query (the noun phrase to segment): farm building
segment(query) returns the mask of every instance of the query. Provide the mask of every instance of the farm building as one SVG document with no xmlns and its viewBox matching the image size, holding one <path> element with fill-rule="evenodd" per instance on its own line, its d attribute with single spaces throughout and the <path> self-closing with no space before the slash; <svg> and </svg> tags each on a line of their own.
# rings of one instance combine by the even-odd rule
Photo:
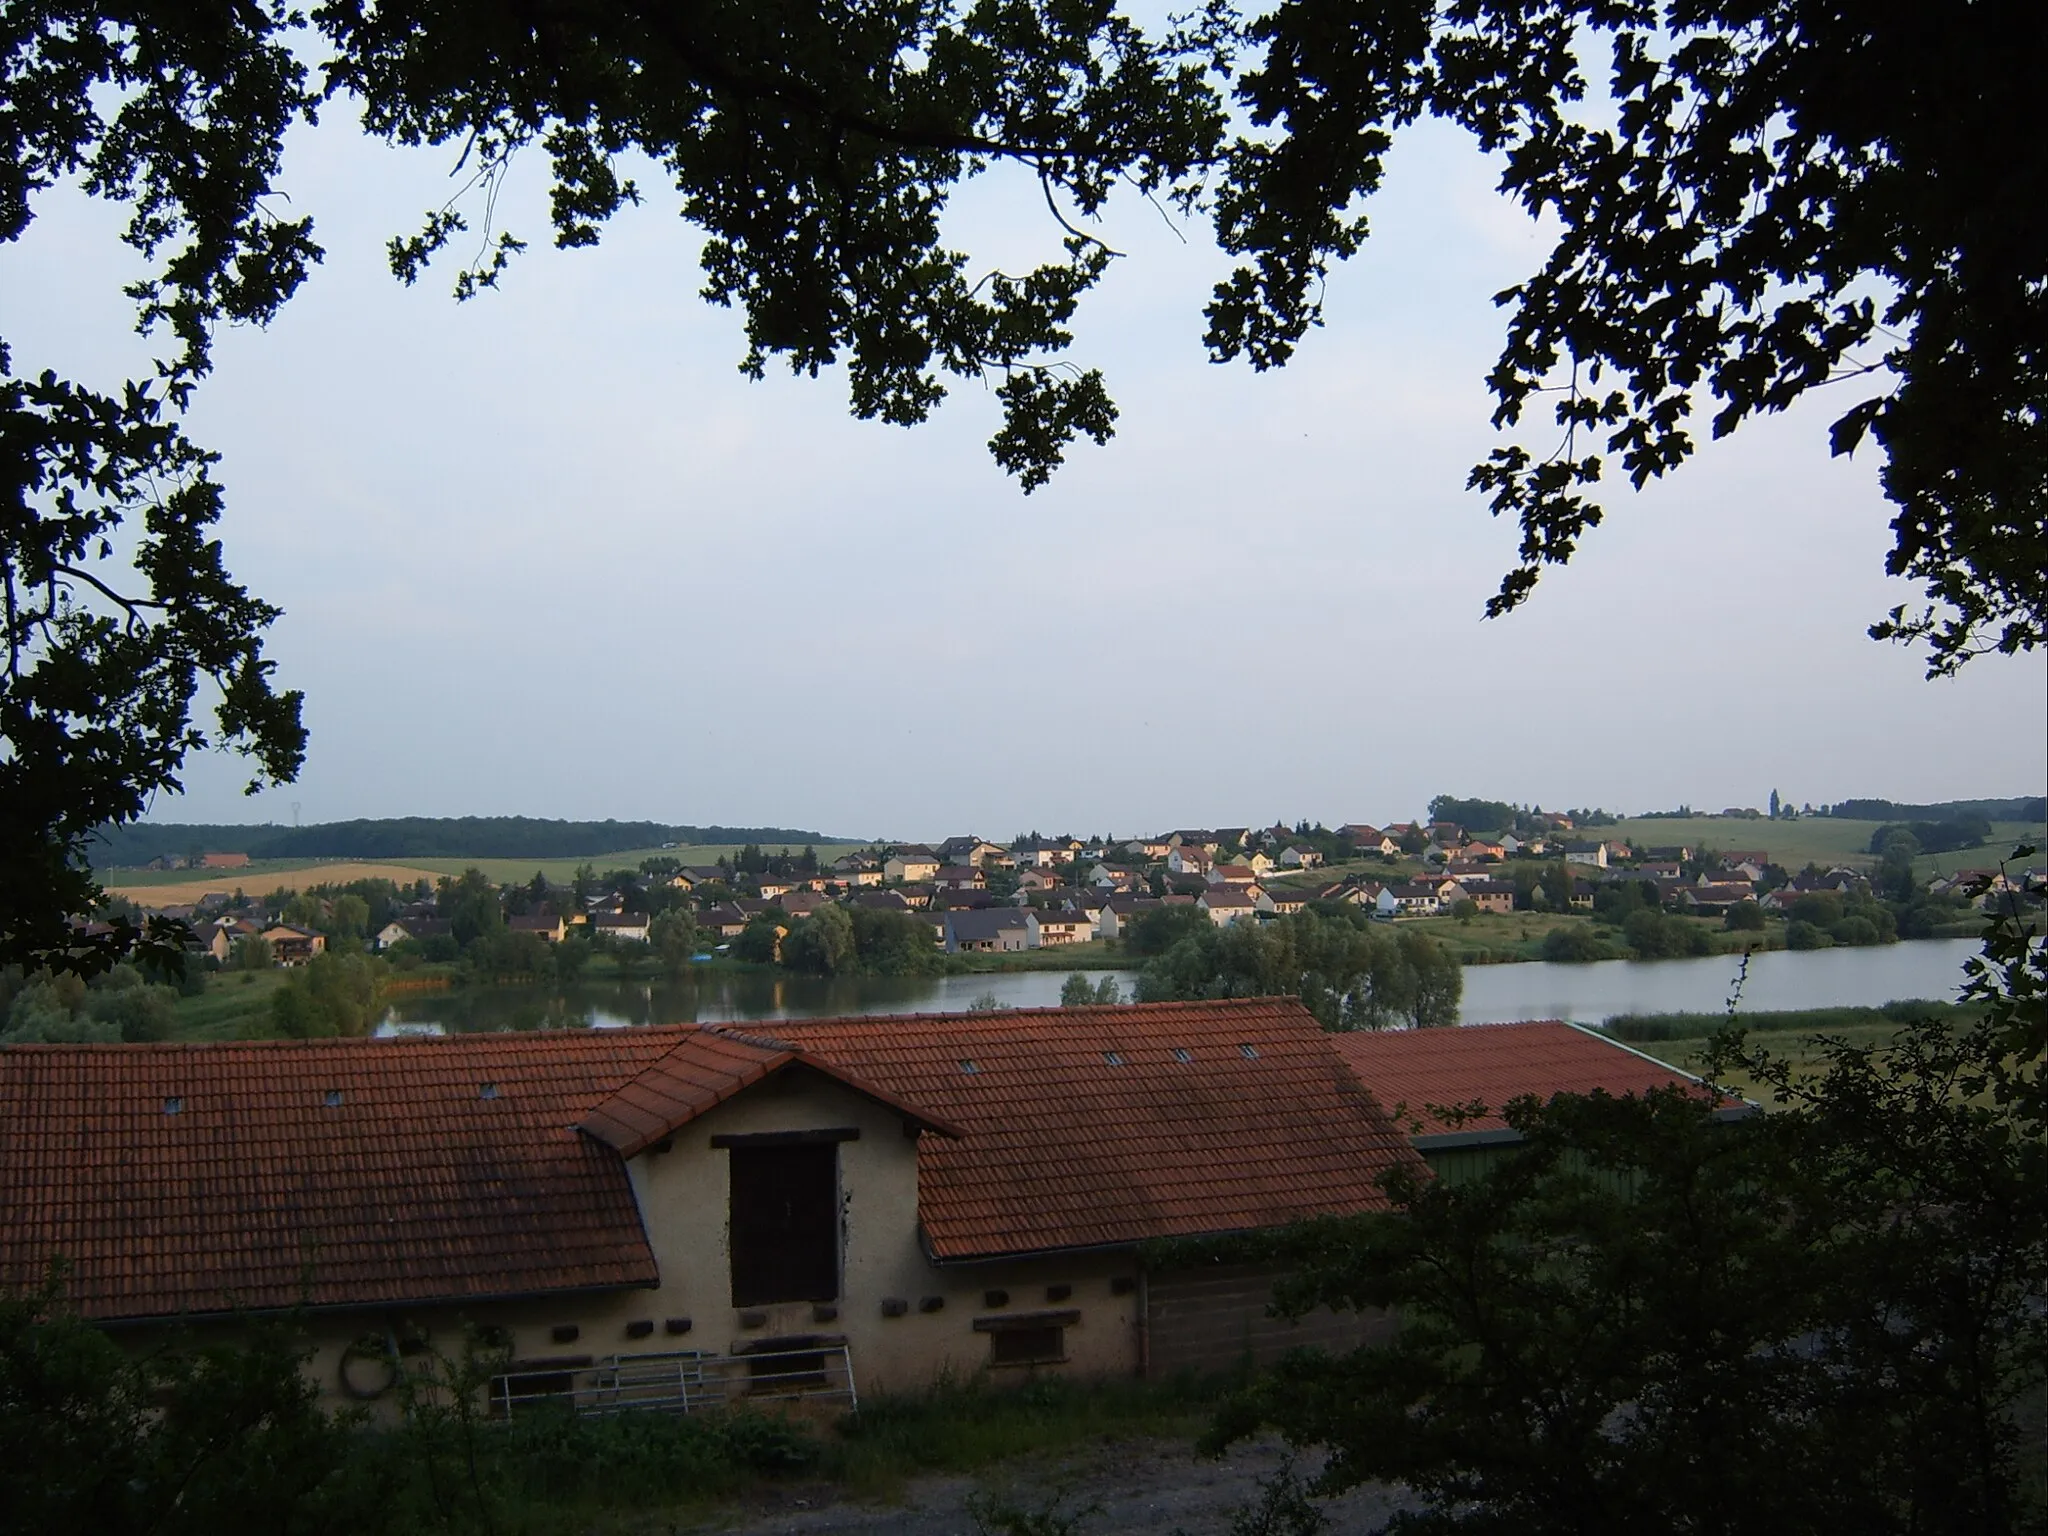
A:
<svg viewBox="0 0 2048 1536">
<path fill-rule="evenodd" d="M 1145 1263 L 1141 1245 L 1383 1207 L 1379 1175 L 1416 1155 L 1298 1003 L 1272 1000 L 776 1023 L 776 1039 L 699 1026 L 371 1041 L 16 1047 L 0 1052 L 0 1284 L 36 1285 L 60 1262 L 73 1306 L 142 1345 L 175 1323 L 228 1327 L 253 1314 L 295 1312 L 312 1350 L 308 1370 L 333 1398 L 387 1402 L 408 1353 L 484 1337 L 506 1353 L 490 1392 L 501 1412 L 539 1400 L 676 1407 L 786 1391 L 841 1396 L 979 1373 L 1162 1374 L 1267 1358 L 1296 1343 L 1354 1344 L 1383 1322 L 1323 1313 L 1292 1324 L 1265 1316 L 1272 1274 L 1250 1267 L 1178 1271 Z"/>
</svg>

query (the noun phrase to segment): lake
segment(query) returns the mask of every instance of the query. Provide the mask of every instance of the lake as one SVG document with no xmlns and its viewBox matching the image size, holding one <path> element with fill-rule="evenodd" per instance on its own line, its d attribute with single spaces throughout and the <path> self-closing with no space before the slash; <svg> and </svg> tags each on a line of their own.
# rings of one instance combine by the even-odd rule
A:
<svg viewBox="0 0 2048 1536">
<path fill-rule="evenodd" d="M 830 1015 L 963 1012 L 985 994 L 1007 1008 L 1057 1005 L 1065 973 L 1036 971 L 921 978 L 825 978 L 728 973 L 697 978 L 582 984 L 566 988 L 478 988 L 407 996 L 391 1007 L 387 1027 L 435 1023 L 455 1031 L 595 1027 L 684 1022 L 732 1023 Z M 1591 1025 L 1619 1013 L 1716 1012 L 1724 1008 L 1739 967 L 1737 956 L 1652 961 L 1610 961 L 1581 966 L 1539 962 L 1465 968 L 1462 1023 L 1558 1017 Z M 1904 998 L 1953 999 L 1962 981 L 1962 964 L 1980 949 L 1975 939 L 1949 939 L 1850 949 L 1766 952 L 1751 958 L 1743 1005 L 1756 1010 L 1873 1005 Z M 1127 998 L 1137 981 L 1133 972 L 1090 972 L 1091 981 L 1114 975 Z"/>
<path fill-rule="evenodd" d="M 1739 955 L 1649 961 L 1610 961 L 1578 965 L 1535 963 L 1465 968 L 1461 1022 L 1560 1018 L 1593 1025 L 1620 1013 L 1722 1012 L 1740 969 Z M 1978 939 L 1949 939 L 1810 951 L 1768 951 L 1750 957 L 1741 1006 L 1757 1011 L 1876 1005 L 1904 999 L 1954 1000 L 1963 982 L 1962 964 L 1982 950 Z"/>
</svg>

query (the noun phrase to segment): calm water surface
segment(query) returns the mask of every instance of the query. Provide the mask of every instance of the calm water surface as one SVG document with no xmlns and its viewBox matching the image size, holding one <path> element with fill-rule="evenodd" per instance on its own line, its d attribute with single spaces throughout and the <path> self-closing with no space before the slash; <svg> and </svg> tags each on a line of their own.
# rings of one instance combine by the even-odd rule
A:
<svg viewBox="0 0 2048 1536">
<path fill-rule="evenodd" d="M 586 1027 L 689 1022 L 726 1023 L 833 1015 L 961 1012 L 986 993 L 1008 1008 L 1056 1005 L 1066 973 L 1042 971 L 921 978 L 832 979 L 748 974 L 579 985 L 551 991 L 537 988 L 479 988 L 406 997 L 392 1008 L 388 1027 L 434 1023 L 454 1031 Z M 1619 1013 L 1712 1012 L 1723 1009 L 1738 972 L 1737 956 L 1572 965 L 1533 963 L 1465 968 L 1462 1022 L 1558 1017 L 1593 1024 Z M 1879 1004 L 1899 998 L 1953 999 L 1962 982 L 1962 964 L 1979 950 L 1975 939 L 1918 941 L 1870 948 L 1760 954 L 1752 958 L 1743 992 L 1744 1007 L 1760 1010 Z M 1095 972 L 1091 979 L 1114 974 L 1127 998 L 1136 984 L 1133 972 Z"/>
<path fill-rule="evenodd" d="M 1725 1008 L 1741 967 L 1738 955 L 1652 961 L 1611 961 L 1580 965 L 1533 963 L 1465 968 L 1462 1022 L 1559 1018 L 1591 1024 L 1625 1013 L 1718 1012 Z M 1902 999 L 1954 1000 L 1963 982 L 1962 965 L 1982 948 L 1975 939 L 1948 939 L 1814 951 L 1770 951 L 1751 957 L 1741 995 L 1742 1007 L 1756 1011 L 1875 1005 Z"/>
</svg>

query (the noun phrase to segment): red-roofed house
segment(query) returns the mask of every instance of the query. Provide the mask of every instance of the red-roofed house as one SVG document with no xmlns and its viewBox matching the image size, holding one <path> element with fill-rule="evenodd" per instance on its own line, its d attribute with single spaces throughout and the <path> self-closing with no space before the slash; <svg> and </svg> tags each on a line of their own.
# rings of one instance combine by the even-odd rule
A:
<svg viewBox="0 0 2048 1536">
<path fill-rule="evenodd" d="M 546 1397 L 584 1408 L 712 1405 L 767 1391 L 902 1387 L 1011 1367 L 1119 1376 L 1225 1366 L 1303 1342 L 1352 1344 L 1373 1330 L 1358 1318 L 1269 1319 L 1269 1271 L 1148 1269 L 1138 1245 L 1384 1207 L 1379 1175 L 1416 1155 L 1296 1001 L 1260 1000 L 776 1023 L 777 1040 L 694 1026 L 373 1041 L 18 1047 L 0 1051 L 0 1284 L 35 1285 L 61 1258 L 71 1300 L 87 1318 L 138 1325 L 216 1321 L 300 1308 L 313 1377 L 333 1397 L 389 1401 L 397 1367 L 382 1343 L 399 1326 L 439 1347 L 460 1347 L 465 1323 L 493 1330 L 512 1357 L 492 1391 L 500 1412 Z"/>
</svg>

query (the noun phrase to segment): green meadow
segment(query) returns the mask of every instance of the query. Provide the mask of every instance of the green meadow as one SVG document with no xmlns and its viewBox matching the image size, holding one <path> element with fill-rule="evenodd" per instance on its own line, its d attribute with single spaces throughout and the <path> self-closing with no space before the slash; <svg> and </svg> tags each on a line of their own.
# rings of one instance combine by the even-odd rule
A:
<svg viewBox="0 0 2048 1536">
<path fill-rule="evenodd" d="M 1868 867 L 1877 861 L 1868 851 L 1871 838 L 1884 822 L 1813 817 L 1774 821 L 1698 817 L 1682 819 L 1630 818 L 1613 827 L 1588 829 L 1584 837 L 1627 841 L 1632 846 L 1683 846 L 1721 850 L 1761 850 L 1786 870 L 1796 871 L 1808 863 Z M 1915 864 L 1922 875 L 1993 864 L 2021 841 L 2043 848 L 2048 831 L 2041 823 L 1994 822 L 1992 837 L 1980 848 L 1923 857 Z"/>
</svg>

